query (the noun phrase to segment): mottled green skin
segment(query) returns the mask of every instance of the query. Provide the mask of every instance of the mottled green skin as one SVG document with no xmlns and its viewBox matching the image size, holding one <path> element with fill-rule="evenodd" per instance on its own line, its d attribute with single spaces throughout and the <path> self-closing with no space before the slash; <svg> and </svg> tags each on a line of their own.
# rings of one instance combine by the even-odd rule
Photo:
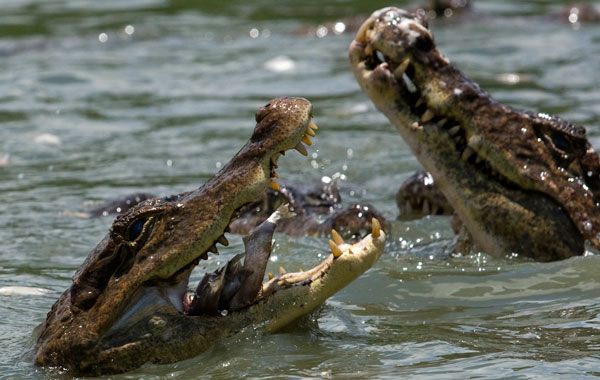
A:
<svg viewBox="0 0 600 380">
<path fill-rule="evenodd" d="M 188 316 L 169 301 L 168 290 L 178 289 L 179 301 L 183 297 L 190 272 L 222 236 L 236 210 L 262 196 L 273 175 L 273 163 L 282 151 L 292 149 L 299 143 L 310 123 L 312 105 L 302 98 L 282 98 L 273 100 L 256 113 L 257 124 L 249 141 L 219 173 L 197 190 L 162 199 L 153 199 L 142 202 L 116 218 L 108 234 L 91 253 L 73 278 L 73 284 L 54 305 L 40 328 L 34 355 L 36 365 L 68 371 L 72 375 L 112 373 L 127 371 L 148 362 L 163 363 L 181 360 L 199 354 L 218 339 L 234 334 L 249 326 L 259 323 L 269 331 L 297 317 L 308 312 L 338 290 L 341 283 L 346 284 L 372 265 L 383 249 L 384 236 L 364 244 L 368 254 L 342 278 L 326 281 L 327 273 L 304 286 L 282 287 L 272 294 L 260 297 L 250 307 L 221 316 Z"/>
<path fill-rule="evenodd" d="M 426 22 L 417 15 L 395 8 L 386 8 L 376 12 L 364 23 L 350 47 L 350 59 L 356 79 L 378 109 L 386 115 L 401 134 L 423 166 L 428 170 L 470 234 L 477 249 L 498 256 L 516 253 L 542 261 L 558 260 L 585 253 L 584 241 L 589 241 L 592 247 L 599 249 L 600 213 L 596 204 L 600 201 L 599 158 L 586 139 L 584 127 L 575 126 L 559 118 L 511 108 L 496 102 L 475 83 L 464 76 L 437 49 Z"/>
</svg>

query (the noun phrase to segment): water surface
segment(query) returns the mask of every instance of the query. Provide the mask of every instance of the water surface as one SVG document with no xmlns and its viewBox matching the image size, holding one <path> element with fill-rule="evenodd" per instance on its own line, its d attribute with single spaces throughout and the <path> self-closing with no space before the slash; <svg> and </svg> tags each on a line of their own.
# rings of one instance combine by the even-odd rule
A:
<svg viewBox="0 0 600 380">
<path fill-rule="evenodd" d="M 331 178 L 339 183 L 345 203 L 370 202 L 392 220 L 397 216 L 394 195 L 401 182 L 420 166 L 403 141 L 357 86 L 349 70 L 346 51 L 352 35 L 332 33 L 316 36 L 317 25 L 385 6 L 381 1 L 296 2 L 188 1 L 139 0 L 131 1 L 4 0 L 0 17 L 0 283 L 0 288 L 25 285 L 33 295 L 0 294 L 0 377 L 9 379 L 46 378 L 27 357 L 32 334 L 88 253 L 105 235 L 112 218 L 82 219 L 67 215 L 64 210 L 83 211 L 120 195 L 140 191 L 166 195 L 198 187 L 234 155 L 251 134 L 254 111 L 276 95 L 304 96 L 313 102 L 319 133 L 307 159 L 293 152 L 280 161 L 282 178 L 298 182 Z M 394 221 L 391 242 L 376 266 L 313 313 L 279 334 L 247 333 L 222 342 L 198 357 L 171 365 L 149 365 L 115 378 L 308 378 L 590 378 L 600 375 L 600 257 L 590 256 L 543 265 L 518 258 L 495 259 L 482 254 L 465 257 L 449 256 L 454 237 L 447 217 L 432 217 L 412 222 Z M 481 1 L 475 2 L 479 17 L 431 22 L 439 47 L 454 63 L 502 102 L 561 116 L 587 127 L 592 144 L 600 149 L 600 25 L 570 25 L 545 15 L 559 11 L 562 1 Z M 326 239 L 295 239 L 279 236 L 270 268 L 274 272 L 281 265 L 291 270 L 316 264 L 327 248 Z M 212 269 L 242 249 L 241 239 L 233 236 L 231 246 L 194 272 L 192 284 L 199 280 L 205 268 Z"/>
</svg>

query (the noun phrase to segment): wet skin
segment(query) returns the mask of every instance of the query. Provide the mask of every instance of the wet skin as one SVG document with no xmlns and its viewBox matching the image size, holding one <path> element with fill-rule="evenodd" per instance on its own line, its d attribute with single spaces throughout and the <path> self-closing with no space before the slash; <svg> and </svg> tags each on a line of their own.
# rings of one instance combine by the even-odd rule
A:
<svg viewBox="0 0 600 380">
<path fill-rule="evenodd" d="M 362 25 L 350 47 L 350 59 L 355 77 L 364 91 L 395 126 L 421 163 L 431 174 L 469 233 L 477 249 L 498 256 L 516 253 L 542 261 L 558 260 L 585 253 L 585 241 L 597 250 L 600 246 L 597 235 L 600 231 L 600 160 L 586 138 L 585 129 L 554 116 L 511 108 L 495 101 L 474 82 L 463 75 L 437 50 L 434 39 L 424 19 L 396 8 L 386 8 L 376 12 Z"/>
<path fill-rule="evenodd" d="M 338 188 L 333 182 L 328 183 L 300 184 L 299 185 L 279 182 L 279 190 L 270 188 L 257 200 L 244 206 L 236 212 L 234 217 L 229 226 L 230 232 L 236 234 L 247 234 L 263 222 L 282 204 L 289 203 L 294 214 L 276 224 L 276 232 L 294 236 L 308 236 L 322 237 L 327 236 L 333 228 L 337 230 L 345 237 L 352 238 L 360 237 L 366 231 L 372 230 L 371 222 L 372 218 L 377 218 L 385 231 L 389 231 L 389 225 L 382 214 L 370 204 L 353 204 L 346 208 L 342 207 L 341 198 Z M 69 215 L 84 217 L 97 217 L 123 213 L 140 202 L 156 196 L 146 193 L 135 193 L 120 198 L 85 213 L 81 212 L 68 212 Z"/>
<path fill-rule="evenodd" d="M 51 369 L 65 370 L 72 375 L 93 375 L 122 372 L 138 367 L 145 363 L 168 363 L 191 357 L 205 350 L 217 340 L 235 334 L 248 327 L 259 324 L 265 331 L 274 331 L 312 310 L 374 264 L 383 251 L 386 236 L 376 221 L 372 222 L 372 232 L 354 245 L 344 244 L 334 232 L 335 242 L 330 241 L 331 255 L 313 269 L 303 272 L 282 274 L 260 284 L 270 249 L 265 248 L 264 240 L 273 229 L 262 230 L 249 240 L 247 262 L 241 266 L 240 258 L 228 264 L 235 270 L 219 281 L 207 281 L 219 294 L 217 308 L 205 309 L 191 304 L 207 294 L 202 286 L 193 294 L 186 294 L 191 270 L 211 252 L 217 252 L 216 243 L 228 245 L 224 234 L 236 210 L 260 198 L 268 186 L 279 188 L 274 180 L 277 159 L 285 150 L 296 149 L 306 156 L 306 148 L 302 145 L 317 128 L 311 120 L 312 105 L 302 98 L 278 98 L 263 107 L 256 114 L 257 124 L 250 139 L 223 169 L 197 190 L 160 199 L 156 198 L 143 201 L 116 218 L 107 235 L 90 254 L 73 277 L 73 283 L 56 302 L 40 327 L 34 354 L 35 364 Z M 219 307 L 231 308 L 220 314 Z M 241 268 L 245 276 L 237 276 Z"/>
</svg>

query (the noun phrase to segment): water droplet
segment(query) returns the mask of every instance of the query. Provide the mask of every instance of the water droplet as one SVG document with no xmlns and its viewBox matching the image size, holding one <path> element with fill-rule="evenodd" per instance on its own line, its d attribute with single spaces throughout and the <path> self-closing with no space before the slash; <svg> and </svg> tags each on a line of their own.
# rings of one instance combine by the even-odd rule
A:
<svg viewBox="0 0 600 380">
<path fill-rule="evenodd" d="M 325 26 L 321 25 L 317 28 L 316 32 L 316 36 L 319 38 L 322 38 L 326 36 L 327 36 L 328 32 L 328 28 Z"/>
<path fill-rule="evenodd" d="M 228 310 L 223 310 L 219 313 L 223 316 L 227 316 L 228 314 Z"/>
<path fill-rule="evenodd" d="M 346 25 L 342 22 L 336 22 L 334 26 L 333 30 L 336 35 L 342 34 L 346 29 Z"/>
<path fill-rule="evenodd" d="M 108 39 L 108 35 L 105 33 L 100 33 L 98 36 L 98 38 L 101 43 L 105 43 Z"/>
<path fill-rule="evenodd" d="M 249 36 L 252 38 L 257 38 L 259 35 L 259 30 L 255 28 L 252 28 L 249 32 Z"/>
<path fill-rule="evenodd" d="M 132 35 L 135 31 L 135 30 L 134 26 L 130 25 L 128 25 L 124 28 L 124 32 L 128 35 Z"/>
<path fill-rule="evenodd" d="M 584 224 L 583 225 L 584 229 L 586 232 L 590 232 L 592 230 L 593 226 L 593 225 L 590 221 L 586 221 L 582 223 Z"/>
</svg>

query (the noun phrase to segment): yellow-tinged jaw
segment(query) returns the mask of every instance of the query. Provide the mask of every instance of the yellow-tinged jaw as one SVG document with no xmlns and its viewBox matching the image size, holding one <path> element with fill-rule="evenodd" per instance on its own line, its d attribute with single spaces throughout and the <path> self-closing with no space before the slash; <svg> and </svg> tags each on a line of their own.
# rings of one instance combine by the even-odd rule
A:
<svg viewBox="0 0 600 380">
<path fill-rule="evenodd" d="M 332 253 L 318 265 L 306 271 L 289 273 L 280 267 L 280 276 L 275 277 L 269 274 L 269 281 L 263 284 L 262 299 L 245 311 L 249 315 L 255 316 L 270 313 L 269 322 L 264 328 L 268 331 L 276 331 L 297 318 L 308 313 L 317 307 L 334 294 L 346 286 L 374 265 L 384 251 L 386 236 L 385 232 L 381 229 L 379 221 L 374 218 L 372 222 L 372 232 L 356 243 L 352 244 L 345 243 L 336 231 L 332 229 L 332 238 L 329 242 Z"/>
</svg>

